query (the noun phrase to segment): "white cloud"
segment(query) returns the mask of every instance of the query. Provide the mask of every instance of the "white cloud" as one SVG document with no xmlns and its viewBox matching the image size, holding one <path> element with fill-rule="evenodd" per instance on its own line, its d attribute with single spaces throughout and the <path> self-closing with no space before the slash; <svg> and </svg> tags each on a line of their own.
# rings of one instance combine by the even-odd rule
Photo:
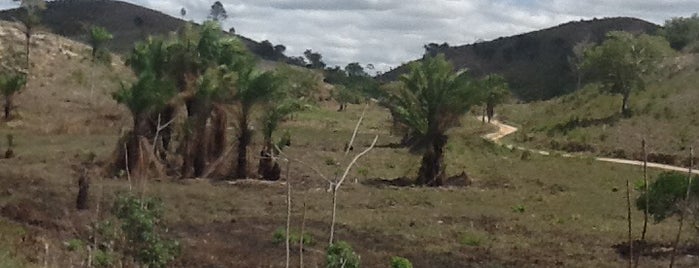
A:
<svg viewBox="0 0 699 268">
<path fill-rule="evenodd" d="M 452 45 L 468 44 L 480 39 L 487 40 L 554 26 L 572 20 L 619 16 L 637 17 L 659 24 L 670 17 L 687 16 L 699 10 L 699 1 L 695 0 L 522 0 L 265 0 L 221 0 L 230 18 L 224 22 L 224 28 L 235 27 L 237 33 L 258 40 L 269 40 L 275 44 L 285 44 L 288 55 L 300 55 L 309 48 L 322 53 L 327 64 L 343 66 L 350 62 L 357 61 L 363 64 L 372 63 L 381 71 L 419 57 L 422 53 L 424 44 L 432 42 L 447 42 Z M 188 10 L 187 19 L 198 21 L 205 19 L 213 0 L 125 0 L 178 17 L 182 7 Z M 5 0 L 0 5 L 0 9 L 17 6 L 11 0 Z"/>
</svg>

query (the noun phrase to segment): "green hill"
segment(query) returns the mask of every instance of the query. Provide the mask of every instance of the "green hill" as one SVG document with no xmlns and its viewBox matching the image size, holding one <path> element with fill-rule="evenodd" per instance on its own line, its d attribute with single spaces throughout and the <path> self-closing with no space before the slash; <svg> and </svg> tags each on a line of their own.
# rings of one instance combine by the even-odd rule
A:
<svg viewBox="0 0 699 268">
<path fill-rule="evenodd" d="M 521 104 L 507 105 L 499 111 L 503 119 L 510 123 L 521 126 L 520 132 L 510 140 L 539 148 L 590 152 L 600 155 L 637 159 L 641 159 L 641 140 L 646 137 L 652 161 L 678 165 L 686 164 L 689 146 L 697 147 L 699 138 L 699 92 L 696 87 L 699 82 L 699 55 L 688 54 L 669 60 L 664 65 L 665 73 L 650 83 L 647 90 L 633 93 L 630 100 L 633 114 L 629 119 L 618 116 L 621 99 L 618 95 L 608 95 L 601 93 L 596 85 L 592 84 L 575 93 L 550 100 Z"/>
<path fill-rule="evenodd" d="M 509 37 L 499 38 L 491 41 L 451 47 L 442 45 L 436 47 L 434 53 L 444 53 L 449 60 L 459 69 L 468 68 L 476 77 L 494 73 L 505 75 L 515 96 L 522 100 L 528 101 L 544 99 L 548 99 L 574 91 L 576 84 L 576 76 L 570 68 L 568 58 L 573 55 L 572 48 L 580 42 L 600 43 L 609 31 L 625 31 L 637 33 L 648 33 L 657 31 L 658 26 L 642 20 L 633 18 L 607 18 L 588 21 L 577 21 L 564 24 L 555 27 Z M 386 81 L 394 80 L 408 69 L 405 64 L 380 76 L 379 79 Z"/>
</svg>

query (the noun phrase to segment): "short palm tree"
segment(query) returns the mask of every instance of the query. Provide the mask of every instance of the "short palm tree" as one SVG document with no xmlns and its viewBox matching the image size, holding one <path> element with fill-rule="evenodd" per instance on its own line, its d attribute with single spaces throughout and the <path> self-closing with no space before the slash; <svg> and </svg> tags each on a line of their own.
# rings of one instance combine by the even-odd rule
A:
<svg viewBox="0 0 699 268">
<path fill-rule="evenodd" d="M 485 94 L 485 107 L 488 123 L 494 117 L 495 113 L 495 106 L 499 105 L 506 101 L 506 100 L 509 95 L 508 85 L 506 81 L 503 76 L 497 75 L 488 75 L 480 82 Z"/>
<path fill-rule="evenodd" d="M 386 104 L 391 111 L 395 121 L 407 127 L 412 139 L 412 148 L 424 150 L 416 183 L 420 185 L 438 186 L 442 184 L 445 177 L 444 154 L 444 148 L 448 140 L 447 131 L 458 125 L 461 116 L 468 112 L 472 105 L 480 103 L 485 98 L 480 86 L 465 72 L 455 72 L 453 67 L 441 54 L 434 57 L 429 57 L 418 63 L 412 64 L 410 73 L 401 77 L 402 86 L 395 87 L 389 92 Z"/>
<path fill-rule="evenodd" d="M 22 89 L 27 84 L 26 75 L 22 74 L 8 74 L 0 76 L 0 90 L 5 99 L 4 106 L 4 119 L 9 120 L 11 115 L 11 111 L 13 107 L 13 99 L 14 95 Z"/>
</svg>

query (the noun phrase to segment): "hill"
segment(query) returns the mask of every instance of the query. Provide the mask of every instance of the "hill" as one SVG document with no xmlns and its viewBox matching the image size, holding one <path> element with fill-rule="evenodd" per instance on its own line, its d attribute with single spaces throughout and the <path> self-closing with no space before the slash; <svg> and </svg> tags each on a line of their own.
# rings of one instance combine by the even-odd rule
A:
<svg viewBox="0 0 699 268">
<path fill-rule="evenodd" d="M 699 101 L 699 92 L 695 89 L 699 81 L 699 55 L 688 54 L 672 59 L 665 63 L 664 72 L 650 82 L 646 90 L 633 93 L 630 100 L 633 114 L 630 118 L 620 117 L 618 109 L 621 104 L 621 98 L 617 95 L 601 94 L 597 85 L 591 84 L 575 93 L 546 101 L 507 105 L 498 111 L 504 120 L 520 126 L 520 131 L 511 141 L 537 148 L 590 153 L 598 155 L 642 160 L 641 141 L 644 137 L 647 141 L 651 161 L 675 165 L 688 165 L 689 146 L 699 147 L 699 110 L 696 105 Z"/>
<path fill-rule="evenodd" d="M 574 90 L 576 86 L 576 77 L 570 67 L 568 58 L 573 55 L 573 47 L 580 42 L 600 43 L 609 31 L 626 31 L 636 33 L 651 33 L 656 31 L 659 26 L 639 19 L 620 17 L 571 22 L 550 28 L 509 37 L 499 38 L 491 41 L 451 47 L 447 45 L 436 46 L 434 53 L 443 53 L 459 69 L 467 68 L 476 76 L 497 73 L 505 76 L 515 96 L 522 100 L 528 101 L 544 99 L 548 99 L 568 93 Z M 403 65 L 378 77 L 380 80 L 389 81 L 394 80 L 401 74 L 407 72 L 407 66 Z"/>
<path fill-rule="evenodd" d="M 164 36 L 181 28 L 187 21 L 173 17 L 157 11 L 125 2 L 109 0 L 60 0 L 47 2 L 47 8 L 42 15 L 42 23 L 43 27 L 56 34 L 81 42 L 85 42 L 87 37 L 87 29 L 93 25 L 104 27 L 116 37 L 108 45 L 111 50 L 120 53 L 125 53 L 130 51 L 136 41 L 143 40 L 149 36 Z M 289 59 L 281 53 L 274 52 L 274 48 L 267 42 L 259 42 L 240 35 L 236 35 L 252 52 L 265 59 L 286 61 Z M 15 21 L 19 14 L 19 9 L 0 10 L 0 20 Z"/>
<path fill-rule="evenodd" d="M 336 229 L 336 239 L 348 241 L 361 257 L 363 267 L 386 267 L 392 256 L 405 256 L 417 267 L 523 267 L 532 266 L 595 267 L 624 265 L 625 260 L 613 246 L 625 240 L 626 226 L 622 187 L 625 176 L 642 176 L 637 168 L 572 159 L 534 155 L 528 157 L 484 141 L 479 137 L 489 129 L 469 117 L 463 118 L 463 126 L 450 132 L 449 144 L 445 147 L 447 172 L 451 175 L 466 171 L 473 183 L 468 187 L 439 188 L 387 187 L 383 179 L 413 176 L 419 167 L 420 156 L 394 146 L 401 139 L 384 126 L 390 123 L 390 113 L 371 103 L 368 109 L 355 105 L 340 113 L 335 107 L 322 106 L 301 112 L 280 127 L 290 133 L 293 143 L 284 151 L 300 162 L 286 165 L 288 182 L 230 181 L 166 178 L 151 179 L 106 176 L 97 167 L 87 174 L 90 180 L 89 211 L 75 210 L 80 165 L 94 156 L 98 165 L 107 161 L 118 144 L 121 129 L 131 125 L 130 113 L 110 97 L 121 81 L 132 79 L 132 74 L 117 58 L 113 64 L 96 66 L 89 59 L 89 48 L 83 44 L 48 33 L 39 33 L 33 41 L 32 75 L 27 86 L 16 99 L 18 118 L 0 124 L 0 138 L 9 133 L 15 136 L 14 158 L 0 158 L 0 224 L 0 267 L 65 267 L 82 266 L 90 260 L 113 260 L 104 267 L 135 267 L 120 253 L 130 248 L 114 217 L 113 205 L 117 195 L 129 192 L 162 200 L 167 237 L 180 240 L 182 255 L 167 267 L 284 267 L 285 247 L 278 242 L 279 228 L 284 226 L 287 210 L 286 186 L 293 184 L 292 203 L 292 229 L 296 234 L 305 218 L 304 232 L 312 239 L 304 248 L 304 263 L 309 267 L 325 267 L 331 200 L 327 183 L 307 163 L 325 174 L 333 174 L 348 160 L 343 149 L 359 117 L 364 119 L 355 141 L 354 153 L 369 145 L 375 134 L 380 136 L 380 144 L 358 162 L 340 191 Z M 22 46 L 23 37 L 16 25 L 0 22 L 0 45 Z M 664 222 L 653 226 L 648 235 L 650 241 L 670 241 L 677 224 Z M 667 257 L 643 257 L 643 264 L 653 268 L 663 265 Z M 697 267 L 697 259 L 690 256 L 678 259 L 678 267 Z M 255 134 L 254 152 L 263 146 L 260 134 Z M 292 244 L 292 264 L 298 263 L 298 247 Z M 633 211 L 634 222 L 639 223 L 643 213 Z M 691 237 L 693 230 L 688 227 L 683 237 Z"/>
</svg>

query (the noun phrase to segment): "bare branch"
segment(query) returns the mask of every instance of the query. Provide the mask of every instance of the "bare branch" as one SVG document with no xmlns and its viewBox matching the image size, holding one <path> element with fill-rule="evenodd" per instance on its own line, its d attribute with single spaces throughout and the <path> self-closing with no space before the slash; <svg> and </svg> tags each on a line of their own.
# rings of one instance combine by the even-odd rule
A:
<svg viewBox="0 0 699 268">
<path fill-rule="evenodd" d="M 279 153 L 279 155 L 283 157 L 289 161 L 293 161 L 301 164 L 311 169 L 319 175 L 322 179 L 326 180 L 329 184 L 334 184 L 334 182 L 329 179 L 319 170 L 313 166 L 302 161 L 297 159 L 293 158 L 290 157 L 286 154 L 275 144 L 274 146 L 275 148 Z"/>
<path fill-rule="evenodd" d="M 369 106 L 369 103 L 367 103 L 364 108 L 362 114 L 359 119 L 354 129 L 353 133 L 349 142 L 347 145 L 345 152 L 345 156 L 347 156 L 349 153 L 351 148 L 352 148 L 354 140 L 355 140 L 358 130 L 362 122 L 366 112 Z"/>
<path fill-rule="evenodd" d="M 342 176 L 339 181 L 335 184 L 335 188 L 339 190 L 339 188 L 346 178 L 350 170 L 357 160 L 366 154 L 373 149 L 377 142 L 379 136 L 377 134 L 370 146 L 360 153 L 355 156 L 346 168 Z"/>
</svg>

